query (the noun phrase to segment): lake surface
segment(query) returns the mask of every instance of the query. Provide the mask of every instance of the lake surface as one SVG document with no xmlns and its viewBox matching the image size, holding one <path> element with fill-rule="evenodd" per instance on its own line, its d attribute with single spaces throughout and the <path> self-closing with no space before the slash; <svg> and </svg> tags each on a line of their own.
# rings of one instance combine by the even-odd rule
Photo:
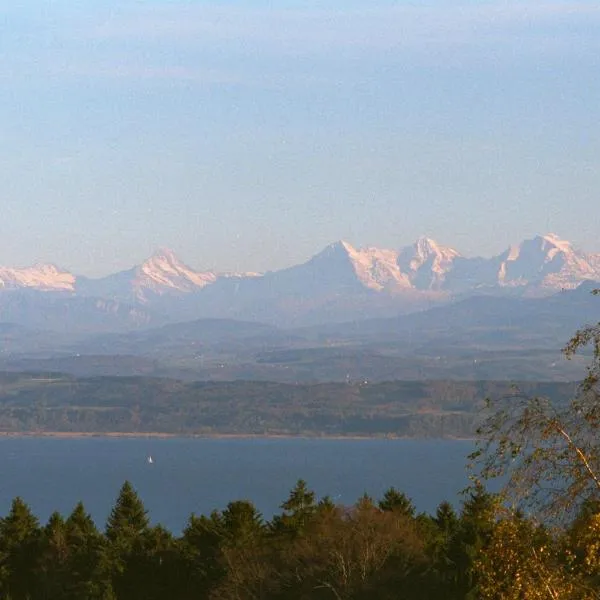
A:
<svg viewBox="0 0 600 600">
<path fill-rule="evenodd" d="M 154 523 L 161 523 L 178 534 L 192 512 L 208 514 L 212 509 L 222 509 L 233 499 L 251 499 L 268 518 L 277 510 L 299 477 L 305 479 L 318 496 L 330 495 L 338 503 L 351 504 L 365 492 L 377 498 L 391 485 L 409 495 L 420 511 L 432 512 L 444 498 L 459 507 L 459 493 L 468 483 L 465 467 L 467 454 L 474 448 L 470 441 L 426 440 L 253 439 L 137 438 L 91 438 L 71 439 L 26 437 L 22 438 L 0 438 L 0 457 L 2 461 L 2 482 L 0 486 L 0 515 L 6 515 L 12 499 L 19 494 L 43 522 L 55 509 L 67 516 L 77 501 L 82 500 L 99 527 L 103 526 L 123 482 L 130 480 L 139 493 Z M 153 465 L 146 460 L 149 454 L 153 457 Z"/>
</svg>

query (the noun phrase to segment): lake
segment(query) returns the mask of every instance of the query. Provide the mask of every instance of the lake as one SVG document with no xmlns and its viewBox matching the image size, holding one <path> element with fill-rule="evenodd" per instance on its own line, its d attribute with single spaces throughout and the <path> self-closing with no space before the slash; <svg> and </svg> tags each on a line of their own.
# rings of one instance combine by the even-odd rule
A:
<svg viewBox="0 0 600 600">
<path fill-rule="evenodd" d="M 66 516 L 81 499 L 99 527 L 103 527 L 120 487 L 125 480 L 131 481 L 139 493 L 154 523 L 161 523 L 178 534 L 192 512 L 200 514 L 224 508 L 230 500 L 251 499 L 267 518 L 277 511 L 298 478 L 305 479 L 318 496 L 330 495 L 338 503 L 351 504 L 365 492 L 377 498 L 391 485 L 411 496 L 419 511 L 433 512 L 442 499 L 460 505 L 459 493 L 468 483 L 465 467 L 467 454 L 473 449 L 473 442 L 442 440 L 380 440 L 279 438 L 227 439 L 193 438 L 14 438 L 0 438 L 0 456 L 2 460 L 2 484 L 0 488 L 0 515 L 6 515 L 12 499 L 19 494 L 30 506 L 43 523 L 52 511 L 57 510 Z M 149 454 L 154 464 L 147 463 Z"/>
</svg>

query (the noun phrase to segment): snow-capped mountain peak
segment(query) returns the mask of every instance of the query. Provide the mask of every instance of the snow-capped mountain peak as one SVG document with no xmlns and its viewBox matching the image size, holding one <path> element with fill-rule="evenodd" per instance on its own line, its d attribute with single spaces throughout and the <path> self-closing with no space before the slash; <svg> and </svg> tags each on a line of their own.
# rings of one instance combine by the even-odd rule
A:
<svg viewBox="0 0 600 600">
<path fill-rule="evenodd" d="M 306 264 L 319 273 L 318 277 L 333 281 L 343 281 L 346 285 L 357 284 L 361 287 L 376 291 L 386 290 L 391 291 L 399 287 L 410 287 L 409 283 L 399 270 L 396 260 L 397 255 L 396 251 L 370 247 L 364 248 L 357 248 L 343 239 L 329 245 Z"/>
<path fill-rule="evenodd" d="M 433 253 L 439 252 L 439 246 L 436 241 L 428 237 L 424 236 L 420 236 L 414 244 L 415 251 L 419 256 L 426 257 Z"/>
<path fill-rule="evenodd" d="M 161 248 L 135 269 L 135 273 L 132 282 L 132 286 L 135 296 L 142 300 L 146 298 L 148 292 L 159 295 L 171 292 L 187 292 L 202 288 L 212 283 L 218 278 L 214 272 L 198 272 L 183 263 L 171 249 Z"/>
<path fill-rule="evenodd" d="M 0 287 L 6 289 L 30 288 L 45 291 L 66 291 L 73 292 L 75 284 L 75 276 L 70 272 L 63 270 L 52 264 L 37 264 L 31 267 L 19 268 L 0 267 Z"/>
<path fill-rule="evenodd" d="M 314 258 L 324 257 L 334 255 L 347 255 L 356 249 L 348 242 L 344 240 L 339 240 L 328 245 L 318 254 Z"/>
<path fill-rule="evenodd" d="M 7 294 L 3 298 L 16 302 L 19 297 L 36 297 L 36 302 L 63 302 L 62 294 L 33 294 L 28 291 L 68 292 L 66 301 L 93 299 L 104 312 L 130 306 L 144 314 L 158 314 L 180 319 L 204 317 L 231 317 L 269 320 L 274 314 L 303 314 L 303 310 L 328 319 L 353 318 L 366 314 L 376 317 L 381 306 L 394 313 L 401 310 L 422 308 L 433 302 L 445 301 L 454 295 L 491 294 L 545 295 L 575 287 L 585 280 L 600 281 L 600 255 L 585 254 L 554 233 L 532 237 L 496 256 L 485 258 L 468 258 L 428 237 L 421 237 L 412 244 L 399 250 L 374 247 L 356 247 L 344 240 L 333 243 L 305 263 L 262 275 L 255 273 L 218 273 L 211 270 L 199 271 L 187 265 L 170 249 L 162 248 L 135 267 L 98 279 L 76 278 L 70 273 L 50 264 L 37 265 L 23 269 L 0 267 L 0 290 L 27 290 L 23 293 Z"/>
<path fill-rule="evenodd" d="M 573 248 L 571 242 L 562 239 L 561 237 L 554 233 L 548 233 L 539 237 L 549 244 L 562 251 L 567 252 L 573 251 Z"/>
<path fill-rule="evenodd" d="M 410 283 L 405 275 L 400 271 L 397 261 L 397 253 L 391 250 L 369 247 L 362 249 L 356 249 L 348 244 L 345 247 L 351 261 L 357 277 L 362 284 L 367 288 L 379 291 L 386 289 L 406 288 L 410 287 Z"/>
<path fill-rule="evenodd" d="M 402 249 L 398 256 L 398 264 L 401 271 L 407 275 L 412 285 L 418 289 L 438 289 L 442 286 L 447 274 L 453 269 L 454 261 L 461 256 L 459 252 L 449 247 L 442 246 L 432 239 L 424 236 L 417 239 L 415 243 Z"/>
<path fill-rule="evenodd" d="M 330 270 L 334 264 L 351 266 L 355 278 L 363 287 L 376 291 L 400 292 L 410 289 L 440 289 L 446 274 L 453 266 L 453 261 L 461 255 L 453 249 L 442 246 L 430 238 L 421 237 L 412 245 L 400 251 L 373 247 L 357 248 L 342 240 L 330 245 L 312 260 L 327 264 Z"/>
<path fill-rule="evenodd" d="M 599 274 L 595 264 L 595 257 L 587 255 L 575 249 L 570 242 L 561 238 L 557 234 L 550 233 L 543 235 L 539 235 L 511 247 L 499 257 L 498 282 L 501 286 L 519 286 L 535 284 L 543 288 L 558 289 L 571 289 L 577 286 L 582 280 L 597 278 Z"/>
<path fill-rule="evenodd" d="M 196 271 L 182 262 L 173 251 L 167 248 L 161 248 L 139 265 L 127 270 L 98 279 L 77 278 L 77 291 L 84 296 L 104 297 L 126 301 L 136 301 L 145 304 L 155 297 L 159 296 L 183 294 L 199 290 L 215 282 L 217 278 L 217 274 L 211 271 L 205 272 Z"/>
</svg>

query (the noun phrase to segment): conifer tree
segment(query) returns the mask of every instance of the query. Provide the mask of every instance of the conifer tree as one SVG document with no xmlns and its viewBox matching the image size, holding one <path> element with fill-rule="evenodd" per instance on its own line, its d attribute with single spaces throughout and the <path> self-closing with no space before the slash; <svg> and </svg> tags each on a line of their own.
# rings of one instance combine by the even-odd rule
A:
<svg viewBox="0 0 600 600">
<path fill-rule="evenodd" d="M 104 539 L 96 527 L 94 521 L 86 511 L 83 503 L 79 501 L 65 522 L 65 527 L 69 553 L 68 567 L 70 574 L 70 579 L 65 591 L 65 598 L 70 600 L 103 598 L 110 587 L 110 579 L 107 574 L 102 572 L 100 567 L 104 549 Z"/>
<path fill-rule="evenodd" d="M 180 569 L 183 574 L 180 581 L 181 585 L 181 598 L 191 600 L 208 596 L 210 589 L 214 588 L 225 575 L 225 569 L 220 560 L 220 549 L 225 536 L 222 513 L 215 511 L 209 516 L 201 516 L 191 515 L 182 537 L 179 545 L 180 551 Z"/>
<path fill-rule="evenodd" d="M 355 509 L 357 512 L 366 511 L 370 512 L 375 510 L 376 507 L 373 498 L 365 492 L 355 503 Z"/>
<path fill-rule="evenodd" d="M 219 551 L 219 561 L 224 570 L 224 575 L 217 589 L 216 598 L 263 598 L 263 589 L 268 579 L 270 570 L 268 561 L 265 556 L 265 539 L 266 529 L 261 514 L 251 502 L 244 500 L 229 502 L 222 514 L 222 526 L 223 536 Z"/>
<path fill-rule="evenodd" d="M 147 511 L 137 493 L 127 480 L 121 489 L 115 505 L 111 512 L 106 525 L 107 550 L 104 556 L 103 566 L 111 576 L 113 590 L 117 597 L 129 600 L 144 599 L 147 592 L 140 579 L 139 563 L 143 561 L 144 549 L 144 537 L 149 529 L 149 522 Z"/>
<path fill-rule="evenodd" d="M 222 514 L 223 533 L 227 542 L 231 545 L 240 545 L 255 540 L 264 533 L 264 524 L 261 514 L 251 502 L 244 500 L 229 502 Z"/>
<path fill-rule="evenodd" d="M 325 513 L 325 514 L 334 512 L 336 508 L 336 504 L 328 494 L 320 499 L 318 503 L 316 508 L 316 512 L 321 514 Z"/>
<path fill-rule="evenodd" d="M 400 492 L 393 487 L 391 487 L 385 492 L 383 497 L 379 504 L 379 509 L 386 511 L 393 511 L 397 513 L 406 515 L 407 517 L 414 518 L 415 514 L 415 508 L 412 502 L 404 493 Z"/>
<path fill-rule="evenodd" d="M 468 600 L 474 600 L 478 598 L 477 561 L 481 552 L 485 549 L 491 538 L 494 527 L 499 499 L 485 490 L 482 485 L 478 484 L 468 492 L 467 498 L 464 502 L 458 529 L 453 539 L 449 557 L 456 566 L 455 595 L 450 597 Z"/>
<path fill-rule="evenodd" d="M 316 512 L 317 508 L 315 500 L 315 493 L 308 488 L 307 484 L 304 480 L 299 479 L 294 487 L 291 491 L 287 500 L 282 503 L 283 514 L 274 517 L 272 525 L 273 529 L 277 532 L 291 535 L 292 537 L 301 534 L 306 528 L 310 520 Z"/>
<path fill-rule="evenodd" d="M 137 493 L 132 486 L 130 482 L 126 481 L 123 485 L 121 489 L 115 505 L 108 519 L 106 529 L 106 535 L 109 541 L 113 544 L 131 543 L 137 539 L 140 535 L 148 529 L 149 521 L 147 511 Z"/>
<path fill-rule="evenodd" d="M 171 597 L 177 597 L 178 593 L 175 584 L 177 577 L 177 562 L 175 558 L 175 549 L 173 536 L 163 527 L 159 525 L 149 529 L 142 534 L 142 550 L 135 556 L 136 560 L 130 567 L 134 574 L 137 581 L 136 588 L 136 597 L 146 600 L 160 600 Z"/>
<path fill-rule="evenodd" d="M 299 479 L 290 493 L 289 498 L 280 506 L 283 510 L 291 514 L 306 511 L 310 511 L 314 510 L 315 502 L 315 493 L 309 489 L 305 480 Z"/>
<path fill-rule="evenodd" d="M 0 520 L 0 591 L 3 596 L 12 600 L 24 600 L 35 595 L 36 587 L 36 565 L 39 553 L 39 541 L 40 531 L 37 519 L 32 513 L 29 507 L 21 498 L 17 497 L 13 500 L 9 514 Z"/>
<path fill-rule="evenodd" d="M 68 566 L 69 550 L 64 519 L 58 512 L 54 512 L 50 517 L 48 522 L 41 532 L 40 541 L 40 557 L 38 567 L 38 573 L 41 598 L 63 598 L 62 593 L 70 577 Z"/>
<path fill-rule="evenodd" d="M 459 528 L 459 519 L 455 511 L 450 503 L 443 501 L 436 510 L 436 515 L 430 520 L 434 527 L 427 539 L 427 551 L 430 562 L 427 579 L 427 586 L 431 591 L 433 597 L 453 597 L 449 594 L 457 580 L 457 566 L 454 561 L 456 556 L 452 557 L 451 553 Z"/>
<path fill-rule="evenodd" d="M 449 538 L 453 536 L 456 531 L 458 524 L 458 518 L 454 509 L 450 503 L 446 501 L 442 501 L 436 510 L 436 514 L 434 518 L 435 523 L 441 533 Z"/>
</svg>

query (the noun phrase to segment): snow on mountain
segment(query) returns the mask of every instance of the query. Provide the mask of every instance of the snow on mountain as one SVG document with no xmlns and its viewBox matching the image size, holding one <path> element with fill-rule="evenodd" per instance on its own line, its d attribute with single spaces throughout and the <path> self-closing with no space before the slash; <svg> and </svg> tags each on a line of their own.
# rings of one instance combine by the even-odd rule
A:
<svg viewBox="0 0 600 600">
<path fill-rule="evenodd" d="M 145 300 L 149 292 L 157 295 L 161 295 L 172 292 L 185 293 L 200 289 L 215 282 L 218 276 L 213 272 L 196 272 L 179 260 L 172 250 L 162 248 L 134 270 L 134 276 L 131 281 L 131 287 L 135 297 L 141 300 Z"/>
<path fill-rule="evenodd" d="M 420 237 L 413 245 L 403 248 L 398 255 L 397 262 L 400 269 L 406 276 L 413 287 L 420 290 L 429 289 L 442 289 L 447 275 L 453 268 L 456 260 L 461 257 L 460 253 L 452 248 L 440 245 L 432 239 L 425 237 Z"/>
<path fill-rule="evenodd" d="M 356 248 L 347 242 L 341 241 L 331 245 L 306 264 L 319 265 L 321 272 L 325 273 L 343 266 L 347 275 L 363 287 L 373 291 L 395 293 L 413 289 L 420 290 L 438 290 L 442 288 L 446 274 L 452 270 L 454 262 L 461 255 L 455 250 L 438 244 L 433 240 L 422 236 L 414 244 L 399 251 L 374 247 Z"/>
<path fill-rule="evenodd" d="M 321 277 L 331 279 L 338 279 L 342 271 L 345 273 L 346 283 L 357 283 L 369 290 L 393 293 L 416 289 L 439 289 L 446 273 L 451 269 L 454 259 L 460 255 L 455 250 L 438 245 L 435 241 L 427 238 L 420 238 L 416 243 L 400 251 L 373 247 L 357 248 L 345 241 L 340 241 L 329 246 L 305 264 L 313 269 L 317 269 Z"/>
<path fill-rule="evenodd" d="M 328 301 L 332 307 L 362 296 L 360 302 L 382 302 L 387 297 L 398 304 L 397 296 L 423 300 L 458 294 L 462 295 L 480 292 L 544 295 L 563 289 L 572 289 L 585 280 L 600 280 L 600 256 L 581 252 L 555 234 L 545 234 L 522 242 L 491 258 L 469 258 L 427 237 L 420 237 L 414 244 L 397 250 L 372 247 L 358 248 L 345 241 L 333 243 L 304 263 L 263 275 L 256 273 L 219 273 L 212 271 L 196 271 L 182 262 L 171 250 L 161 249 L 139 265 L 128 270 L 97 279 L 78 277 L 53 265 L 39 265 L 20 269 L 0 266 L 0 290 L 32 290 L 48 292 L 66 292 L 77 295 L 146 305 L 161 299 L 161 311 L 176 310 L 170 300 L 174 297 L 190 296 L 190 306 L 201 305 L 196 299 L 198 292 L 214 305 L 216 312 L 228 310 L 243 315 L 246 305 L 253 305 L 253 310 L 270 311 L 269 302 L 285 303 L 296 306 L 308 302 L 317 307 Z"/>
<path fill-rule="evenodd" d="M 75 288 L 75 276 L 68 272 L 60 269 L 54 265 L 50 264 L 40 264 L 31 267 L 17 268 L 0 267 L 0 288 L 7 289 L 31 288 L 43 291 L 63 291 L 72 292 Z"/>
<path fill-rule="evenodd" d="M 97 279 L 90 279 L 83 277 L 77 278 L 77 291 L 83 295 L 134 301 L 144 304 L 158 297 L 177 296 L 199 291 L 213 284 L 219 279 L 257 277 L 258 273 L 218 273 L 211 271 L 200 272 L 194 270 L 182 262 L 171 249 L 162 248 L 142 263 L 128 270 Z"/>
<path fill-rule="evenodd" d="M 263 278 L 264 282 L 253 282 L 252 288 L 258 288 L 259 294 L 266 293 L 274 297 L 282 297 L 288 295 L 300 296 L 304 297 L 319 292 L 335 290 L 357 290 L 364 286 L 359 280 L 357 276 L 353 258 L 357 251 L 346 241 L 338 241 L 327 246 L 320 252 L 305 262 L 277 271 L 267 273 Z"/>
<path fill-rule="evenodd" d="M 532 286 L 537 287 L 541 293 L 545 290 L 550 292 L 560 289 L 572 289 L 578 286 L 582 281 L 600 278 L 600 261 L 598 256 L 588 255 L 573 248 L 571 243 L 562 239 L 555 234 L 547 234 L 542 236 L 537 236 L 532 239 L 523 241 L 520 245 L 511 247 L 499 257 L 500 263 L 498 269 L 498 285 L 503 287 Z"/>
<path fill-rule="evenodd" d="M 400 271 L 397 260 L 397 251 L 369 247 L 364 249 L 357 249 L 346 242 L 341 242 L 356 275 L 361 284 L 367 288 L 376 291 L 402 289 L 410 288 L 410 282 L 407 276 Z"/>
<path fill-rule="evenodd" d="M 455 292 L 466 293 L 482 289 L 495 290 L 509 289 L 523 293 L 543 295 L 564 289 L 573 289 L 585 280 L 600 280 L 600 255 L 589 255 L 575 249 L 571 243 L 552 233 L 526 240 L 497 256 L 489 258 L 466 258 L 454 249 L 441 245 L 428 237 L 421 237 L 413 244 L 398 251 L 371 247 L 359 249 L 344 241 L 331 245 L 306 264 L 318 265 L 321 273 L 341 272 L 342 266 L 347 278 L 351 278 L 368 290 L 394 294 L 412 290 L 416 292 Z"/>
<path fill-rule="evenodd" d="M 136 301 L 145 304 L 152 298 L 159 296 L 183 294 L 198 290 L 213 283 L 217 279 L 217 275 L 212 272 L 201 273 L 195 271 L 183 263 L 171 250 L 162 248 L 141 264 L 130 269 L 98 279 L 78 278 L 77 283 L 77 290 L 81 295 Z"/>
</svg>

